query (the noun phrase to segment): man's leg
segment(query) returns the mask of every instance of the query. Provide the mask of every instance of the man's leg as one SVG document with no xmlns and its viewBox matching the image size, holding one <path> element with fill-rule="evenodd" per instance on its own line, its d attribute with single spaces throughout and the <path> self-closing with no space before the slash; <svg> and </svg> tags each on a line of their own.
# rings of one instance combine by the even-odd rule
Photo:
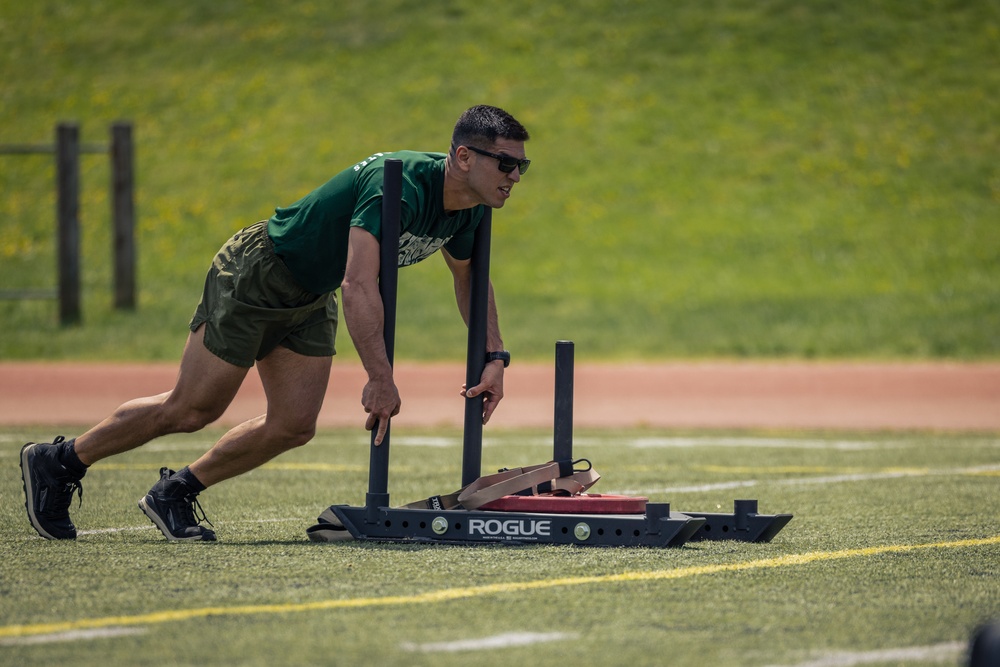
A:
<svg viewBox="0 0 1000 667">
<path fill-rule="evenodd" d="M 267 413 L 236 427 L 223 436 L 214 447 L 188 467 L 192 474 L 207 487 L 256 468 L 287 450 L 305 444 L 312 439 L 329 380 L 332 358 L 305 356 L 279 346 L 257 364 L 258 370 L 267 399 Z"/>
<path fill-rule="evenodd" d="M 197 431 L 219 418 L 231 403 L 249 370 L 224 361 L 209 351 L 203 344 L 204 326 L 189 336 L 183 355 L 176 384 L 173 390 L 159 395 L 134 400 L 122 405 L 108 418 L 75 440 L 74 449 L 81 462 L 88 466 L 104 458 L 136 448 L 157 437 L 173 433 Z"/>
<path fill-rule="evenodd" d="M 215 541 L 215 533 L 201 525 L 197 495 L 207 487 L 256 468 L 285 451 L 308 442 L 314 435 L 316 422 L 326 391 L 331 363 L 331 357 L 311 357 L 301 355 L 280 346 L 257 364 L 268 402 L 266 414 L 243 423 L 228 432 L 205 454 L 194 463 L 176 473 L 165 468 L 161 470 L 161 479 L 139 502 L 139 506 L 170 541 Z"/>
<path fill-rule="evenodd" d="M 176 385 L 172 391 L 156 396 L 131 401 L 118 408 L 113 415 L 75 440 L 66 441 L 59 437 L 52 443 L 29 443 L 21 450 L 21 468 L 29 520 L 38 533 L 48 539 L 74 539 L 76 530 L 68 514 L 73 494 L 81 491 L 80 481 L 89 465 L 103 458 L 135 448 L 160 435 L 198 430 L 219 417 L 232 400 L 248 370 L 224 362 L 206 349 L 202 343 L 203 329 L 190 335 L 184 352 Z"/>
</svg>

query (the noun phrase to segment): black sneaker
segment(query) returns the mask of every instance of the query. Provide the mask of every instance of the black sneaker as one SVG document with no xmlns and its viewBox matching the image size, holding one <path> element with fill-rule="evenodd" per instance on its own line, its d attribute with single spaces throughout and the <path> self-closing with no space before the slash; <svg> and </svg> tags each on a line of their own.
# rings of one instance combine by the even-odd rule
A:
<svg viewBox="0 0 1000 667">
<path fill-rule="evenodd" d="M 82 504 L 82 475 L 72 471 L 62 464 L 59 457 L 61 447 L 71 445 L 60 435 L 51 443 L 27 443 L 21 450 L 20 464 L 29 520 L 37 532 L 43 537 L 50 540 L 73 539 L 77 538 L 77 531 L 69 516 L 69 510 L 74 493 L 78 494 Z"/>
<path fill-rule="evenodd" d="M 200 525 L 201 521 L 207 521 L 211 525 L 197 500 L 197 494 L 184 481 L 170 478 L 175 472 L 165 467 L 160 469 L 160 479 L 144 497 L 139 500 L 138 504 L 145 514 L 161 531 L 169 541 L 216 541 L 216 536 L 213 531 Z"/>
</svg>

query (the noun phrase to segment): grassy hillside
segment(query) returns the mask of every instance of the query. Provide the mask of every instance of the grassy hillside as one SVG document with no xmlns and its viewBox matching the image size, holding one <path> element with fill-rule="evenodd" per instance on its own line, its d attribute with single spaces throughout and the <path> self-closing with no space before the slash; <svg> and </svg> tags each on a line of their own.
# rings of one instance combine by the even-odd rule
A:
<svg viewBox="0 0 1000 667">
<path fill-rule="evenodd" d="M 137 124 L 140 308 L 134 315 L 111 310 L 106 158 L 83 158 L 84 327 L 60 329 L 54 302 L 0 302 L 0 358 L 176 359 L 211 255 L 233 230 L 270 214 L 373 151 L 398 149 L 445 150 L 455 117 L 473 103 L 505 106 L 530 128 L 532 167 L 494 223 L 494 273 L 507 345 L 520 357 L 548 358 L 556 338 L 574 339 L 583 358 L 761 357 L 1000 358 L 1000 60 L 1000 4 L 995 0 L 954 1 L 792 2 L 781 0 L 544 3 L 516 0 L 500 7 L 469 1 L 139 3 L 111 0 L 77 3 L 0 1 L 0 143 L 49 141 L 57 120 L 80 120 L 85 142 L 105 142 L 108 124 L 123 117 Z M 52 287 L 54 282 L 52 159 L 0 156 L 0 287 Z M 443 263 L 436 258 L 401 273 L 400 358 L 461 358 L 466 346 Z M 345 331 L 340 350 L 353 356 Z"/>
</svg>

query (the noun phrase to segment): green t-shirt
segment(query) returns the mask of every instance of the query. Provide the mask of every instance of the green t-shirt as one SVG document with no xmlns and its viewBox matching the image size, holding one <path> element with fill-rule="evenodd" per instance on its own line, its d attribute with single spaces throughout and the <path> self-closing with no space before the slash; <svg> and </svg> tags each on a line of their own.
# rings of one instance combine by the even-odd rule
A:
<svg viewBox="0 0 1000 667">
<path fill-rule="evenodd" d="M 350 226 L 360 226 L 381 240 L 381 209 L 384 159 L 392 157 L 403 160 L 401 223 L 398 265 L 402 267 L 421 261 L 443 247 L 456 259 L 471 258 L 474 233 L 484 211 L 483 205 L 446 215 L 443 205 L 443 194 L 445 154 L 398 151 L 390 153 L 378 153 L 336 175 L 326 183 L 288 207 L 278 208 L 268 222 L 268 233 L 274 243 L 276 252 L 302 287 L 316 294 L 331 292 L 340 286 L 345 273 Z"/>
</svg>

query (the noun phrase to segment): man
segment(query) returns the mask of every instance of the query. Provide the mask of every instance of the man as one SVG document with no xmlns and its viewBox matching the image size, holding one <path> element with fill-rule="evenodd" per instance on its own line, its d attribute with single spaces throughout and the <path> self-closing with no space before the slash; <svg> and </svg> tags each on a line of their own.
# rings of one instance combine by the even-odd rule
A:
<svg viewBox="0 0 1000 667">
<path fill-rule="evenodd" d="M 340 287 L 350 334 L 369 377 L 361 395 L 369 431 L 377 428 L 374 443 L 380 445 L 390 418 L 400 411 L 401 401 L 383 343 L 383 308 L 378 289 L 382 172 L 386 156 L 403 160 L 403 194 L 399 256 L 400 267 L 420 261 L 440 249 L 452 273 L 459 310 L 468 324 L 473 235 L 486 207 L 502 208 L 529 165 L 523 148 L 529 134 L 516 119 L 497 107 L 477 106 L 466 111 L 456 123 L 449 154 L 402 152 L 375 155 L 349 168 L 287 208 L 278 208 L 271 218 L 240 231 L 221 248 L 207 276 L 203 295 L 193 318 L 174 390 L 125 403 L 99 425 L 72 440 L 25 444 L 20 456 L 29 521 L 47 539 L 74 539 L 77 533 L 68 513 L 74 493 L 82 493 L 80 481 L 91 464 L 171 433 L 197 431 L 220 417 L 231 402 L 250 368 L 256 363 L 267 398 L 267 413 L 231 429 L 203 456 L 178 472 L 162 468 L 159 479 L 138 504 L 169 541 L 215 541 L 215 532 L 203 526 L 198 494 L 208 487 L 255 468 L 283 452 L 308 442 L 313 436 L 329 378 L 337 325 L 336 289 Z M 504 351 L 491 286 L 488 309 L 486 364 L 478 385 L 463 390 L 466 397 L 484 395 L 483 422 L 487 422 L 503 396 L 503 373 L 510 355 Z"/>
</svg>

